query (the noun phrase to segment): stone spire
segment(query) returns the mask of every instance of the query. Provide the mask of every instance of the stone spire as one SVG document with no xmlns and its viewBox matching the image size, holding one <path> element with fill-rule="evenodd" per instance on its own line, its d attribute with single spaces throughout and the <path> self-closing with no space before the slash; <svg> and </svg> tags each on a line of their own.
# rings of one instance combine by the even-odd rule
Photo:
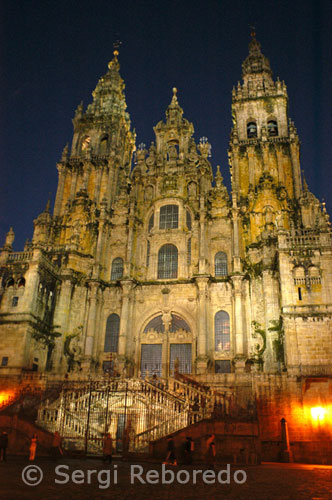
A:
<svg viewBox="0 0 332 500">
<path fill-rule="evenodd" d="M 127 107 L 124 94 L 125 85 L 119 73 L 120 67 L 118 59 L 119 52 L 116 48 L 113 53 L 114 57 L 108 64 L 108 72 L 102 77 L 100 79 L 95 89 L 92 93 L 93 101 L 87 108 L 86 115 L 103 116 L 115 115 L 116 116 L 123 115 L 129 122 L 129 115 L 125 111 Z"/>
<path fill-rule="evenodd" d="M 256 35 L 254 31 L 252 31 L 251 36 L 251 40 L 249 44 L 249 54 L 242 64 L 242 74 L 245 85 L 249 82 L 264 83 L 265 85 L 269 85 L 273 84 L 272 76 L 272 72 L 268 58 L 263 55 L 261 51 L 261 47 L 260 43 L 256 39 Z"/>
<path fill-rule="evenodd" d="M 182 120 L 183 112 L 183 110 L 180 106 L 177 99 L 177 88 L 173 87 L 173 96 L 171 102 L 166 111 L 167 124 L 170 125 L 180 124 Z"/>
</svg>

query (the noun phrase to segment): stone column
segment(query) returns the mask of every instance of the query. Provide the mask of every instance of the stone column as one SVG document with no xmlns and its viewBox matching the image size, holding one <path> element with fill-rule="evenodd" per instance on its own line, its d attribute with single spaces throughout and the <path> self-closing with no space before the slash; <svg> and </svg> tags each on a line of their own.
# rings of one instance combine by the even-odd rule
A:
<svg viewBox="0 0 332 500">
<path fill-rule="evenodd" d="M 58 185 L 55 203 L 54 208 L 54 216 L 56 217 L 60 215 L 61 208 L 64 190 L 65 180 L 66 174 L 66 170 L 64 165 L 58 162 L 57 167 L 59 176 L 58 181 Z"/>
<path fill-rule="evenodd" d="M 198 303 L 198 319 L 197 326 L 198 324 L 197 347 L 197 373 L 204 373 L 207 368 L 208 359 L 207 350 L 207 328 L 206 305 L 208 289 L 208 277 L 197 277 L 196 281 L 198 289 L 197 299 Z"/>
<path fill-rule="evenodd" d="M 26 283 L 24 295 L 24 300 L 22 308 L 31 311 L 36 311 L 36 306 L 38 291 L 39 279 L 39 261 L 41 257 L 41 250 L 34 250 L 32 258 L 29 264 L 29 268 L 28 272 L 26 276 Z"/>
<path fill-rule="evenodd" d="M 233 272 L 241 272 L 240 247 L 239 234 L 239 220 L 238 213 L 237 198 L 236 193 L 233 193 L 233 206 L 232 210 L 233 220 Z"/>
<path fill-rule="evenodd" d="M 242 302 L 242 284 L 243 276 L 239 275 L 234 275 L 236 276 L 232 276 L 233 287 L 234 309 L 234 314 L 233 323 L 235 334 L 235 350 L 235 354 L 238 356 L 242 356 L 244 353 L 244 336 Z"/>
<path fill-rule="evenodd" d="M 301 175 L 300 167 L 299 148 L 298 139 L 296 136 L 296 139 L 290 143 L 290 147 L 292 164 L 293 175 L 294 189 L 294 193 L 296 198 L 299 198 L 301 194 L 302 190 Z"/>
<path fill-rule="evenodd" d="M 282 462 L 287 463 L 291 463 L 295 460 L 293 460 L 293 455 L 290 446 L 289 436 L 288 429 L 288 424 L 285 418 L 282 418 L 280 422 L 281 422 L 281 434 L 283 445 L 282 458 Z"/>
<path fill-rule="evenodd" d="M 89 312 L 88 314 L 87 325 L 85 343 L 85 357 L 91 357 L 93 352 L 93 347 L 95 331 L 96 318 L 97 306 L 97 302 L 98 292 L 99 286 L 97 282 L 90 282 L 89 285 L 90 289 L 89 306 Z"/>
<path fill-rule="evenodd" d="M 54 315 L 54 325 L 58 326 L 57 330 L 63 335 L 61 337 L 57 338 L 52 358 L 53 364 L 54 369 L 61 369 L 62 362 L 66 360 L 63 359 L 63 344 L 65 337 L 69 334 L 68 329 L 69 320 L 71 305 L 71 300 L 72 284 L 69 276 L 62 281 L 58 297 Z M 62 365 L 63 369 L 66 370 L 68 366 Z"/>
<path fill-rule="evenodd" d="M 266 345 L 266 354 L 265 359 L 267 371 L 275 370 L 278 368 L 278 364 L 275 360 L 273 341 L 276 337 L 268 330 L 272 325 L 271 320 L 278 320 L 280 315 L 278 283 L 273 276 L 273 271 L 264 269 L 262 282 L 265 314 Z"/>
<path fill-rule="evenodd" d="M 255 186 L 255 174 L 256 170 L 255 165 L 255 149 L 253 146 L 249 146 L 247 152 L 248 150 L 248 165 L 249 183 L 253 186 Z"/>
<path fill-rule="evenodd" d="M 124 265 L 124 277 L 130 277 L 131 275 L 132 250 L 133 237 L 134 221 L 134 208 L 132 205 L 131 208 L 129 218 L 128 238 L 126 255 L 126 259 Z"/>
<path fill-rule="evenodd" d="M 73 172 L 71 180 L 70 195 L 70 199 L 73 199 L 76 193 L 76 189 L 78 174 L 77 170 Z"/>
<path fill-rule="evenodd" d="M 205 207 L 205 201 L 204 196 L 200 196 L 200 207 L 199 214 L 200 212 L 199 229 L 199 274 L 205 274 L 206 272 L 206 262 L 205 239 L 205 216 L 206 212 Z"/>
<path fill-rule="evenodd" d="M 131 319 L 129 316 L 130 307 L 129 309 L 130 296 L 133 284 L 131 280 L 125 280 L 121 281 L 123 297 L 122 295 L 122 303 L 120 321 L 119 346 L 118 345 L 119 364 L 119 368 L 123 369 L 124 367 L 126 352 L 128 334 L 131 323 Z"/>
<path fill-rule="evenodd" d="M 99 200 L 100 186 L 101 182 L 102 168 L 99 166 L 98 170 L 96 170 L 96 177 L 95 188 L 94 197 L 97 204 L 98 206 Z"/>
</svg>

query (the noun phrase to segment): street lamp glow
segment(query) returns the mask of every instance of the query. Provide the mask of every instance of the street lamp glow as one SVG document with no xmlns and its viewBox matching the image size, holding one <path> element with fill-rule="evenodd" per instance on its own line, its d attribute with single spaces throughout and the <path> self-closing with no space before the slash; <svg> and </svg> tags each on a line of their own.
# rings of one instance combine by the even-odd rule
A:
<svg viewBox="0 0 332 500">
<path fill-rule="evenodd" d="M 315 407 L 311 408 L 311 415 L 314 420 L 324 420 L 327 411 L 325 408 L 321 407 Z"/>
</svg>

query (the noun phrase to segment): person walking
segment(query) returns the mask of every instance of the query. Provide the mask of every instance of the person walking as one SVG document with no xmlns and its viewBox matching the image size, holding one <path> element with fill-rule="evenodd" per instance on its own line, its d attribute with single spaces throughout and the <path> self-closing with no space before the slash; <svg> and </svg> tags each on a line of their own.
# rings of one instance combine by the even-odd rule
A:
<svg viewBox="0 0 332 500">
<path fill-rule="evenodd" d="M 191 437 L 187 436 L 184 445 L 184 456 L 185 462 L 187 465 L 191 465 L 192 463 L 192 453 L 194 449 L 194 442 Z"/>
<path fill-rule="evenodd" d="M 112 462 L 112 438 L 110 433 L 108 433 L 104 436 L 103 449 L 103 456 L 105 461 L 107 460 L 110 465 Z"/>
<path fill-rule="evenodd" d="M 60 456 L 64 455 L 63 454 L 62 445 L 61 447 L 62 442 L 62 439 L 58 431 L 55 431 L 53 438 L 52 445 L 52 456 L 56 459 Z"/>
<path fill-rule="evenodd" d="M 165 461 L 164 460 L 163 464 L 173 465 L 177 465 L 177 462 L 175 452 L 175 446 L 173 436 L 169 436 L 168 439 L 167 449 L 167 453 Z"/>
<path fill-rule="evenodd" d="M 31 439 L 29 451 L 30 453 L 29 457 L 29 461 L 33 461 L 35 460 L 37 445 L 37 434 L 33 434 L 33 436 Z"/>
<path fill-rule="evenodd" d="M 0 460 L 2 461 L 6 461 L 6 452 L 8 445 L 8 435 L 6 432 L 2 432 L 0 436 Z"/>
<path fill-rule="evenodd" d="M 215 436 L 214 434 L 210 434 L 207 439 L 206 444 L 206 463 L 208 466 L 208 470 L 214 470 L 215 464 L 216 451 L 215 442 Z"/>
</svg>

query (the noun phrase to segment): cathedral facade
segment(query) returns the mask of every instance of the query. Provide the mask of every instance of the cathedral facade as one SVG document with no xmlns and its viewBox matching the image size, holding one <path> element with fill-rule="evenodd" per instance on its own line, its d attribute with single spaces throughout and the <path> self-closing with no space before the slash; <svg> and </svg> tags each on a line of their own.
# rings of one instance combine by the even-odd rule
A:
<svg viewBox="0 0 332 500">
<path fill-rule="evenodd" d="M 309 190 L 301 171 L 299 139 L 294 124 L 288 116 L 288 96 L 284 82 L 273 79 L 270 64 L 253 35 L 242 69 L 243 82 L 233 89 L 232 100 L 233 125 L 229 148 L 232 193 L 227 192 L 219 167 L 214 175 L 209 161 L 210 145 L 205 137 L 197 144 L 193 138 L 194 127 L 183 115 L 175 88 L 164 119 L 154 127 L 155 139 L 147 150 L 143 143 L 137 147 L 127 111 L 117 52 L 94 90 L 92 103 L 84 110 L 80 104 L 73 119 L 74 131 L 71 147 L 65 147 L 57 167 L 59 178 L 53 214 L 49 206 L 35 219 L 33 237 L 22 252 L 13 252 L 14 233 L 10 229 L 0 255 L 1 280 L 0 329 L 0 374 L 16 374 L 28 370 L 62 374 L 72 372 L 101 374 L 110 371 L 136 376 L 157 375 L 168 378 L 175 370 L 185 374 L 223 374 L 244 373 L 271 374 L 286 373 L 290 376 L 327 376 L 332 374 L 332 249 L 330 223 L 325 208 Z"/>
</svg>

